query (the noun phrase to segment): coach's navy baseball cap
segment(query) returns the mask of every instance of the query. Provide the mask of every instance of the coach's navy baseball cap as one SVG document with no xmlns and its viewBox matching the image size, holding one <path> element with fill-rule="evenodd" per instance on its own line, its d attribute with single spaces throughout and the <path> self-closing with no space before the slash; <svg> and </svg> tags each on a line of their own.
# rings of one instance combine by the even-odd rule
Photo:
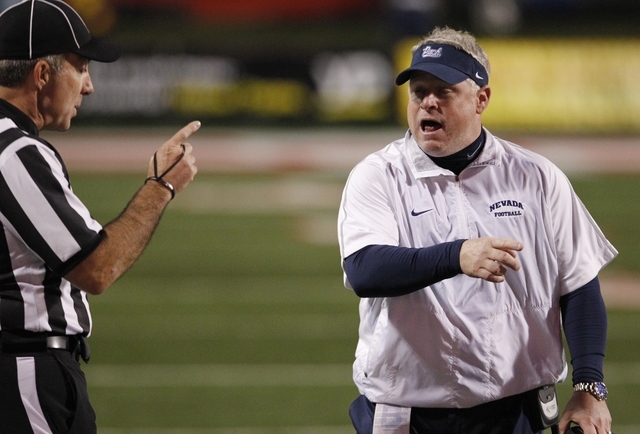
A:
<svg viewBox="0 0 640 434">
<path fill-rule="evenodd" d="M 416 71 L 421 71 L 429 73 L 449 84 L 457 84 L 469 78 L 476 82 L 481 87 L 487 85 L 489 77 L 485 68 L 472 56 L 461 50 L 453 46 L 444 44 L 431 44 L 427 43 L 419 46 L 413 53 L 411 65 L 397 76 L 395 81 L 396 85 L 401 85 L 408 81 L 412 73 Z"/>
<path fill-rule="evenodd" d="M 24 0 L 0 12 L 0 59 L 32 59 L 52 55 L 72 52 L 93 60 L 101 62 L 112 62 L 118 59 L 121 53 L 120 47 L 102 39 L 92 37 L 88 29 L 79 14 L 65 2 L 58 0 Z"/>
</svg>

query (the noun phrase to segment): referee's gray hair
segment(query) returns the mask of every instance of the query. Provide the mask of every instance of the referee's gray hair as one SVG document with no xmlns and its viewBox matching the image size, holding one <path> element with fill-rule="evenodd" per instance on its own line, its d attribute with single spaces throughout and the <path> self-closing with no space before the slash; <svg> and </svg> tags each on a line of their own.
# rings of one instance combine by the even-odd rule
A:
<svg viewBox="0 0 640 434">
<path fill-rule="evenodd" d="M 435 27 L 432 32 L 425 36 L 418 44 L 413 47 L 412 52 L 416 50 L 420 46 L 427 43 L 451 45 L 467 53 L 477 60 L 486 70 L 490 75 L 490 63 L 487 55 L 477 42 L 474 36 L 468 32 L 452 29 L 448 27 Z"/>
<path fill-rule="evenodd" d="M 40 58 L 24 60 L 14 60 L 6 59 L 0 60 L 0 86 L 10 88 L 18 87 L 24 83 L 28 75 L 33 69 L 38 61 L 45 60 L 51 67 L 54 73 L 59 73 L 62 69 L 63 61 L 66 55 L 62 54 L 55 55 L 51 55 Z"/>
</svg>

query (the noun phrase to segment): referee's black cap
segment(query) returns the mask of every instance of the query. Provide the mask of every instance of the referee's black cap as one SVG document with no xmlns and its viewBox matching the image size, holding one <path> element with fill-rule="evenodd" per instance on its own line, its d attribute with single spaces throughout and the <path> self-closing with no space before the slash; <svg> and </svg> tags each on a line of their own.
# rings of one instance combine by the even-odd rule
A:
<svg viewBox="0 0 640 434">
<path fill-rule="evenodd" d="M 121 48 L 117 45 L 103 39 L 92 37 L 82 18 L 71 6 L 61 0 L 23 0 L 4 10 L 0 15 L 0 59 L 33 59 L 51 55 L 73 52 L 89 59 L 101 62 L 112 62 L 118 59 L 121 53 Z"/>
</svg>

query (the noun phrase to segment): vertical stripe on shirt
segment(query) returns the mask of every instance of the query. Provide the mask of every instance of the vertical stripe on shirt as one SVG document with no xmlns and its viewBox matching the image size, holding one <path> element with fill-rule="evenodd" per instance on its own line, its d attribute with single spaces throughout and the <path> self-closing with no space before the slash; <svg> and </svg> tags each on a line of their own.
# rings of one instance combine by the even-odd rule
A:
<svg viewBox="0 0 640 434">
<path fill-rule="evenodd" d="M 91 329 L 91 318 L 89 313 L 90 311 L 89 305 L 87 299 L 86 293 L 85 293 L 72 285 L 71 288 L 71 299 L 73 300 L 74 306 L 73 306 L 77 316 L 77 321 L 80 326 L 83 330 L 84 334 L 89 334 Z"/>
<path fill-rule="evenodd" d="M 21 399 L 33 430 L 34 434 L 53 434 L 47 422 L 41 407 L 36 388 L 36 378 L 35 361 L 33 357 L 17 357 L 16 360 L 17 365 L 18 383 Z"/>
<path fill-rule="evenodd" d="M 11 265 L 11 261 L 10 254 L 4 229 L 0 231 L 0 329 L 23 329 L 25 322 L 24 302 L 20 288 L 15 279 Z"/>
<path fill-rule="evenodd" d="M 67 324 L 62 304 L 62 292 L 60 288 L 61 278 L 53 273 L 48 269 L 43 280 L 44 290 L 44 296 L 49 318 L 49 323 L 52 333 L 62 335 L 66 334 Z"/>
</svg>

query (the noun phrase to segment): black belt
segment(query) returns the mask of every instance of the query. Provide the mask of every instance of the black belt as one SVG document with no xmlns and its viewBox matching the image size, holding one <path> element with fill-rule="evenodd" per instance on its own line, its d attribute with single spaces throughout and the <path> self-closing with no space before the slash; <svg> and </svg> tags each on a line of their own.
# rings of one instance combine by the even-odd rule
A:
<svg viewBox="0 0 640 434">
<path fill-rule="evenodd" d="M 65 350 L 70 352 L 78 360 L 80 356 L 87 363 L 90 358 L 90 349 L 85 337 L 80 335 L 68 336 L 60 336 L 50 335 L 46 333 L 26 332 L 12 332 L 2 331 L 0 334 L 0 354 L 16 354 L 46 352 L 50 349 Z"/>
</svg>

